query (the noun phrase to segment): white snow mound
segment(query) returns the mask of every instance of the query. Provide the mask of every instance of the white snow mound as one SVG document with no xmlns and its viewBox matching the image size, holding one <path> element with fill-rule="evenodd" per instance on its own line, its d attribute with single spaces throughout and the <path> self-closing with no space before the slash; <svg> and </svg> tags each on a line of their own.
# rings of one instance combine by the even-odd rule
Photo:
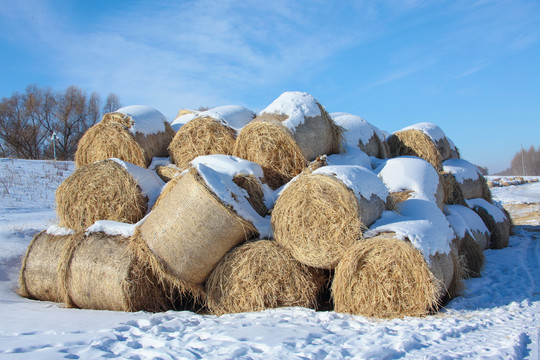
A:
<svg viewBox="0 0 540 360">
<path fill-rule="evenodd" d="M 138 132 L 146 135 L 159 133 L 165 131 L 164 124 L 167 120 L 165 116 L 158 110 L 152 107 L 144 105 L 133 105 L 121 108 L 115 111 L 117 113 L 121 113 L 130 116 L 132 120 L 132 124 L 130 131 L 134 134 Z"/>
<path fill-rule="evenodd" d="M 457 236 L 463 238 L 467 232 L 472 235 L 472 231 L 475 231 L 483 233 L 489 233 L 489 231 L 485 225 L 482 220 L 474 211 L 469 208 L 465 206 L 459 205 L 445 205 L 444 212 L 451 226 L 454 230 Z"/>
<path fill-rule="evenodd" d="M 483 175 L 478 168 L 473 164 L 463 159 L 449 159 L 442 163 L 444 172 L 450 173 L 454 175 L 457 181 L 461 184 L 466 180 L 476 180 Z"/>
<path fill-rule="evenodd" d="M 313 117 L 320 116 L 321 112 L 317 100 L 310 94 L 303 92 L 285 92 L 259 113 L 262 114 L 279 114 L 289 116 L 282 124 L 288 128 L 293 133 L 295 133 L 298 126 L 304 123 L 306 117 Z"/>
<path fill-rule="evenodd" d="M 359 116 L 346 113 L 339 112 L 337 113 L 331 113 L 330 116 L 338 126 L 340 126 L 345 130 L 343 135 L 347 144 L 351 146 L 358 146 L 359 140 L 363 144 L 367 144 L 374 134 L 383 142 L 386 138 L 382 131 Z"/>
</svg>

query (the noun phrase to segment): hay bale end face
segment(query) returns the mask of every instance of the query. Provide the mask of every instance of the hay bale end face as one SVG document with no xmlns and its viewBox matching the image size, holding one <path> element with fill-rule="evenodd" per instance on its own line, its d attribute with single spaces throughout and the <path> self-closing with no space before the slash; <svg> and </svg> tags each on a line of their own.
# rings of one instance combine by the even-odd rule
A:
<svg viewBox="0 0 540 360">
<path fill-rule="evenodd" d="M 491 202 L 491 193 L 486 180 L 478 168 L 468 161 L 461 159 L 451 159 L 443 162 L 443 171 L 446 173 L 452 174 L 455 178 L 461 189 L 464 199 L 484 198 L 486 201 Z"/>
<path fill-rule="evenodd" d="M 290 255 L 288 251 L 280 247 L 274 240 L 259 240 L 246 243 L 235 248 L 225 255 L 210 275 L 206 283 L 206 289 L 209 309 L 214 314 L 218 315 L 229 313 L 260 311 L 265 309 L 292 306 L 315 308 L 317 304 L 317 296 L 326 280 L 322 271 L 308 267 L 298 262 Z"/>
<path fill-rule="evenodd" d="M 135 137 L 125 126 L 119 123 L 113 122 L 104 123 L 100 122 L 87 130 L 87 131 L 79 141 L 77 150 L 75 154 L 75 159 L 76 167 L 78 168 L 91 163 L 111 158 L 117 158 L 145 168 L 150 162 L 151 159 L 142 147 L 140 146 Z"/>
<path fill-rule="evenodd" d="M 71 241 L 74 235 L 58 236 L 42 231 L 34 237 L 29 246 L 24 257 L 19 278 L 19 295 L 26 297 L 45 301 L 60 302 L 64 300 L 65 294 L 59 282 L 58 270 L 61 260 L 64 247 Z"/>
<path fill-rule="evenodd" d="M 141 263 L 128 249 L 129 239 L 118 236 L 111 236 L 100 233 L 93 233 L 80 239 L 65 253 L 64 264 L 65 270 L 62 281 L 66 294 L 65 300 L 69 306 L 88 309 L 124 311 L 147 311 L 156 312 L 172 309 L 172 304 L 167 293 L 149 267 Z"/>
<path fill-rule="evenodd" d="M 496 206 L 479 197 L 478 199 L 473 199 L 467 200 L 467 205 L 478 214 L 486 226 L 490 233 L 490 238 L 489 247 L 492 249 L 500 249 L 508 246 L 509 238 L 512 225 L 510 217 L 503 211 Z"/>
<path fill-rule="evenodd" d="M 427 161 L 438 171 L 442 171 L 442 157 L 437 147 L 433 142 L 430 137 L 420 130 L 414 129 L 409 130 L 404 130 L 393 133 L 392 135 L 388 137 L 387 142 L 390 149 L 390 153 L 391 157 L 395 157 L 407 155 L 419 157 Z"/>
<path fill-rule="evenodd" d="M 382 234 L 378 236 L 358 242 L 347 250 L 346 254 L 336 268 L 332 286 L 332 294 L 335 306 L 335 311 L 379 318 L 392 318 L 408 316 L 424 316 L 437 309 L 440 299 L 439 287 L 436 280 L 430 271 L 422 255 L 409 243 Z"/>
<path fill-rule="evenodd" d="M 61 226 L 77 230 L 84 230 L 98 220 L 110 220 L 134 224 L 143 218 L 147 210 L 148 197 L 144 195 L 137 181 L 124 167 L 114 160 L 104 160 L 80 167 L 59 186 L 56 192 L 56 201 L 58 218 Z"/>
<path fill-rule="evenodd" d="M 275 238 L 278 243 L 289 250 L 297 260 L 307 265 L 324 269 L 333 269 L 341 258 L 345 250 L 362 237 L 362 231 L 379 217 L 386 206 L 386 201 L 389 194 L 382 182 L 370 171 L 360 167 L 333 166 L 319 168 L 311 174 L 301 175 L 284 190 L 277 201 L 272 213 L 272 222 Z M 363 193 L 352 184 L 365 185 L 365 189 L 377 190 L 374 192 L 367 191 Z"/>
<path fill-rule="evenodd" d="M 181 169 L 187 168 L 190 161 L 199 156 L 217 154 L 232 155 L 236 139 L 236 134 L 233 129 L 210 117 L 206 116 L 191 120 L 180 128 L 171 142 L 169 146 L 169 152 L 173 163 Z"/>
</svg>

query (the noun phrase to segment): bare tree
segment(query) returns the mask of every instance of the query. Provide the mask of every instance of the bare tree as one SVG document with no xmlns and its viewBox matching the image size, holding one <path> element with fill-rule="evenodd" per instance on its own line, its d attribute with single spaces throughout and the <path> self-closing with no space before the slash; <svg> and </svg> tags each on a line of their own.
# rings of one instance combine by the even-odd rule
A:
<svg viewBox="0 0 540 360">
<path fill-rule="evenodd" d="M 110 93 L 107 97 L 106 102 L 103 108 L 103 113 L 108 113 L 113 112 L 117 110 L 122 107 L 121 106 L 120 101 L 117 95 L 113 93 Z"/>
</svg>

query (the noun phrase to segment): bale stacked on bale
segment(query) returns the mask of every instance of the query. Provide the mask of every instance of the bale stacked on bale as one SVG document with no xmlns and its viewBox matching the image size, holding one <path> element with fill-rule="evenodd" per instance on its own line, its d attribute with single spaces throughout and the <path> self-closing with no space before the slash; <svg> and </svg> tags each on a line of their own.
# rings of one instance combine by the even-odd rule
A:
<svg viewBox="0 0 540 360">
<path fill-rule="evenodd" d="M 439 172 L 439 176 L 443 185 L 444 191 L 444 205 L 459 205 L 466 206 L 466 205 L 462 190 L 460 185 L 453 174 L 441 171 Z"/>
<path fill-rule="evenodd" d="M 328 114 L 315 98 L 306 93 L 296 92 L 286 92 L 266 108 L 249 124 L 240 133 L 236 141 L 234 155 L 260 164 L 264 170 L 266 182 L 275 189 L 281 186 L 300 173 L 306 166 L 308 161 L 315 160 L 319 155 L 336 153 L 340 151 L 341 143 L 341 130 L 332 120 Z"/>
<path fill-rule="evenodd" d="M 444 203 L 444 188 L 436 171 L 428 162 L 422 159 L 414 157 L 399 157 L 384 161 L 374 171 L 387 187 L 395 205 L 396 205 L 410 198 L 427 200 L 435 203 L 442 211 Z"/>
<path fill-rule="evenodd" d="M 225 254 L 232 248 L 253 236 L 268 236 L 270 231 L 270 223 L 253 208 L 252 203 L 264 204 L 263 199 L 250 199 L 263 195 L 263 188 L 259 180 L 263 175 L 262 169 L 256 164 L 234 157 L 222 155 L 202 156 L 192 161 L 190 169 L 178 178 L 176 183 L 154 208 L 133 238 L 132 247 L 146 263 L 150 264 L 159 273 L 161 277 L 182 291 L 186 291 L 196 295 L 202 295 L 202 286 L 210 273 Z M 238 177 L 251 177 L 252 180 L 243 183 L 247 190 L 238 185 Z M 260 191 L 255 191 L 257 184 Z"/>
<path fill-rule="evenodd" d="M 229 313 L 259 311 L 271 308 L 294 306 L 313 308 L 317 307 L 317 296 L 326 280 L 322 271 L 304 265 L 295 260 L 286 249 L 279 246 L 274 240 L 257 240 L 248 242 L 233 249 L 224 256 L 210 275 L 206 283 L 208 307 L 213 314 L 219 315 Z"/>
<path fill-rule="evenodd" d="M 491 194 L 485 178 L 477 167 L 468 161 L 461 159 L 451 159 L 445 161 L 442 163 L 444 172 L 453 175 L 458 183 L 464 198 L 465 199 L 483 198 L 489 202 L 491 202 Z"/>
<path fill-rule="evenodd" d="M 149 167 L 153 157 L 168 156 L 167 149 L 174 135 L 174 132 L 164 116 L 157 110 L 149 106 L 135 105 L 122 108 L 112 113 L 105 114 L 101 122 L 91 127 L 80 140 L 75 156 L 76 167 L 79 167 L 97 161 L 114 157 L 144 167 Z"/>
<path fill-rule="evenodd" d="M 333 269 L 342 257 L 345 250 L 362 237 L 362 232 L 378 218 L 386 207 L 388 192 L 381 180 L 369 170 L 358 166 L 328 166 L 317 169 L 313 173 L 301 175 L 287 186 L 278 199 L 272 213 L 272 222 L 275 238 L 278 243 L 289 250 L 297 260 L 307 265 L 324 269 Z"/>
<path fill-rule="evenodd" d="M 373 156 L 379 158 L 387 158 L 389 155 L 389 148 L 386 142 L 386 137 L 382 131 L 359 116 L 343 113 L 331 113 L 330 115 L 334 122 L 344 130 L 344 139 L 347 145 L 350 146 L 357 147 L 369 156 Z"/>
<path fill-rule="evenodd" d="M 237 133 L 254 118 L 254 113 L 247 109 L 240 106 L 230 105 L 216 108 L 206 111 L 183 114 L 173 121 L 172 126 L 179 129 L 176 134 L 169 147 L 169 152 L 171 156 L 171 161 L 181 169 L 187 168 L 190 161 L 199 156 L 217 154 L 232 155 L 235 144 Z"/>
<path fill-rule="evenodd" d="M 490 232 L 490 236 L 489 247 L 493 249 L 500 249 L 508 246 L 508 243 L 512 225 L 511 220 L 507 213 L 495 205 L 492 204 L 481 198 L 471 199 L 466 201 L 467 205 L 479 215 Z"/>
<path fill-rule="evenodd" d="M 56 192 L 56 201 L 58 218 L 61 226 L 77 230 L 84 230 L 98 220 L 111 220 L 129 223 L 135 223 L 142 219 L 152 206 L 164 183 L 154 172 L 117 159 L 109 159 L 85 165 L 79 168 L 60 185 Z"/>
<path fill-rule="evenodd" d="M 381 234 L 375 237 L 358 242 L 346 251 L 345 255 L 336 268 L 332 286 L 332 295 L 335 306 L 335 311 L 379 318 L 389 318 L 426 315 L 437 309 L 440 303 L 440 285 L 431 272 L 421 253 L 408 242 L 396 239 L 388 234 Z"/>
<path fill-rule="evenodd" d="M 419 123 L 394 132 L 387 140 L 390 150 L 391 156 L 395 157 L 403 155 L 410 155 L 419 157 L 424 159 L 433 165 L 437 171 L 442 171 L 442 161 L 452 158 L 459 158 L 459 152 L 451 140 L 447 138 L 442 130 L 434 124 L 430 123 Z"/>
</svg>

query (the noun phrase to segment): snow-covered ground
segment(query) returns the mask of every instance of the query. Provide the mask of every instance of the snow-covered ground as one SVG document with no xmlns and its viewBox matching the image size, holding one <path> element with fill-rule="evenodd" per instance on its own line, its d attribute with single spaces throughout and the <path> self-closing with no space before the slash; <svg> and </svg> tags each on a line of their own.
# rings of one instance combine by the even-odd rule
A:
<svg viewBox="0 0 540 360">
<path fill-rule="evenodd" d="M 73 169 L 72 163 L 0 159 L 0 359 L 68 359 L 109 358 L 152 359 L 328 359 L 353 358 L 394 359 L 398 358 L 419 359 L 481 358 L 506 359 L 539 359 L 540 298 L 540 213 L 534 212 L 540 202 L 540 183 L 529 184 L 492 189 L 495 200 L 520 209 L 512 214 L 525 217 L 523 221 L 516 219 L 515 233 L 510 239 L 510 247 L 499 250 L 485 250 L 486 266 L 481 278 L 467 280 L 464 295 L 455 299 L 436 315 L 422 318 L 408 318 L 383 321 L 332 312 L 321 312 L 300 308 L 286 308 L 254 313 L 232 314 L 219 317 L 188 312 L 170 312 L 154 314 L 142 312 L 132 313 L 68 309 L 59 304 L 22 298 L 15 294 L 21 258 L 34 233 L 47 227 L 54 222 L 54 190 Z"/>
</svg>

